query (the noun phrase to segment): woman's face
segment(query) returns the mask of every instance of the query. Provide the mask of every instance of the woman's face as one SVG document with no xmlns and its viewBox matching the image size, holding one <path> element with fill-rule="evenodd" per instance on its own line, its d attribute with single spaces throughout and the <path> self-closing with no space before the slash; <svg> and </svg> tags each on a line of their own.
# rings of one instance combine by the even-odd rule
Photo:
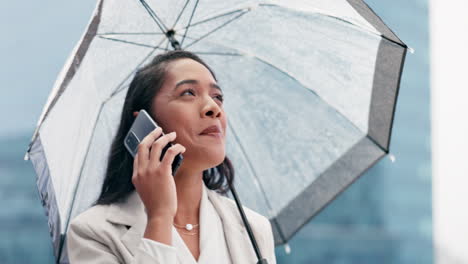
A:
<svg viewBox="0 0 468 264">
<path fill-rule="evenodd" d="M 216 166 L 222 163 L 225 157 L 225 141 L 227 118 L 223 108 L 222 95 L 223 94 L 209 70 L 201 64 L 191 59 L 179 59 L 169 63 L 166 69 L 165 82 L 153 100 L 153 107 L 152 111 L 157 123 L 163 128 L 165 134 L 176 130 L 177 136 L 175 142 L 183 145 L 186 149 L 182 166 L 188 168 L 202 171 Z M 211 126 L 217 126 L 221 132 L 217 136 L 209 135 L 201 135 L 202 131 Z"/>
</svg>

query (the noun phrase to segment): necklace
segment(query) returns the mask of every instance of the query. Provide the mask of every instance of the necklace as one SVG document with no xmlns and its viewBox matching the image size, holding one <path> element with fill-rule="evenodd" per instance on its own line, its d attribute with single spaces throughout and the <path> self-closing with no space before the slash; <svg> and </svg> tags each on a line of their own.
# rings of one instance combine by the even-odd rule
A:
<svg viewBox="0 0 468 264">
<path fill-rule="evenodd" d="M 186 232 L 180 231 L 178 232 L 183 234 L 192 236 L 198 234 L 198 232 Z"/>
<path fill-rule="evenodd" d="M 200 225 L 198 224 L 194 225 L 190 224 L 186 224 L 185 226 L 178 225 L 174 223 L 173 224 L 174 226 L 178 228 L 183 228 L 188 231 L 190 231 L 194 228 L 198 227 Z"/>
</svg>

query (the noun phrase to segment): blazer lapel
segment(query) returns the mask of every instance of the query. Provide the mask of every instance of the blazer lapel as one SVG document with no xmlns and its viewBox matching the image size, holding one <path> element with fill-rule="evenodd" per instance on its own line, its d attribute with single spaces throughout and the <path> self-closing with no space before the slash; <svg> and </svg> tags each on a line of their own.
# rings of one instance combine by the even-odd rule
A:
<svg viewBox="0 0 468 264">
<path fill-rule="evenodd" d="M 231 258 L 233 264 L 255 263 L 256 256 L 245 228 L 242 221 L 236 205 L 212 190 L 207 189 L 208 196 L 221 219 L 225 235 Z"/>
<path fill-rule="evenodd" d="M 111 223 L 124 225 L 128 227 L 128 231 L 124 233 L 121 239 L 122 242 L 132 255 L 135 255 L 136 250 L 143 235 L 146 225 L 147 219 L 145 210 L 144 205 L 136 191 L 133 191 L 129 196 L 126 202 L 120 203 L 111 204 L 106 219 Z"/>
</svg>

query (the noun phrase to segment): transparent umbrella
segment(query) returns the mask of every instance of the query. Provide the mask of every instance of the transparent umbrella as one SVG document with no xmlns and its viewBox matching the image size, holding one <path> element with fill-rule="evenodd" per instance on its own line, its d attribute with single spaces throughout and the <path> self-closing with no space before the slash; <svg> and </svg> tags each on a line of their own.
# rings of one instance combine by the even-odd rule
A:
<svg viewBox="0 0 468 264">
<path fill-rule="evenodd" d="M 224 106 L 228 115 L 227 154 L 233 162 L 237 176 L 235 184 L 243 204 L 268 217 L 272 224 L 276 245 L 286 243 L 299 229 L 365 171 L 388 153 L 394 112 L 404 60 L 407 48 L 364 2 L 357 0 L 222 1 L 212 0 L 130 1 L 102 0 L 97 3 L 94 14 L 86 31 L 59 75 L 41 115 L 25 158 L 32 161 L 38 177 L 37 184 L 48 218 L 56 256 L 59 258 L 68 224 L 72 218 L 89 207 L 98 197 L 104 177 L 108 151 L 116 131 L 128 85 L 136 69 L 159 53 L 172 49 L 182 49 L 194 52 L 203 58 L 215 71 L 226 98 Z"/>
</svg>

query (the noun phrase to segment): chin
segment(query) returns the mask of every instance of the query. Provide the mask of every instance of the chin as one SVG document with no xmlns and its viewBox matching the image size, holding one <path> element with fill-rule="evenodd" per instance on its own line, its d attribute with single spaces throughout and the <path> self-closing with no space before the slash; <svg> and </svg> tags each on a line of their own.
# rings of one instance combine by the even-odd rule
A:
<svg viewBox="0 0 468 264">
<path fill-rule="evenodd" d="M 205 155 L 203 155 L 203 160 L 202 162 L 206 163 L 207 168 L 211 168 L 215 167 L 219 165 L 224 161 L 225 157 L 225 153 L 224 148 L 222 150 L 214 151 L 210 151 L 209 153 L 205 153 Z"/>
<path fill-rule="evenodd" d="M 217 153 L 211 157 L 210 161 L 212 161 L 210 165 L 212 166 L 209 168 L 215 167 L 219 165 L 224 161 L 225 157 L 225 153 L 224 151 L 221 153 Z"/>
<path fill-rule="evenodd" d="M 208 149 L 204 148 L 197 151 L 191 148 L 190 154 L 186 152 L 184 156 L 184 160 L 189 161 L 190 159 L 190 163 L 198 164 L 195 166 L 202 168 L 204 170 L 208 169 L 213 168 L 219 165 L 224 161 L 225 157 L 225 148 L 214 148 Z"/>
</svg>

